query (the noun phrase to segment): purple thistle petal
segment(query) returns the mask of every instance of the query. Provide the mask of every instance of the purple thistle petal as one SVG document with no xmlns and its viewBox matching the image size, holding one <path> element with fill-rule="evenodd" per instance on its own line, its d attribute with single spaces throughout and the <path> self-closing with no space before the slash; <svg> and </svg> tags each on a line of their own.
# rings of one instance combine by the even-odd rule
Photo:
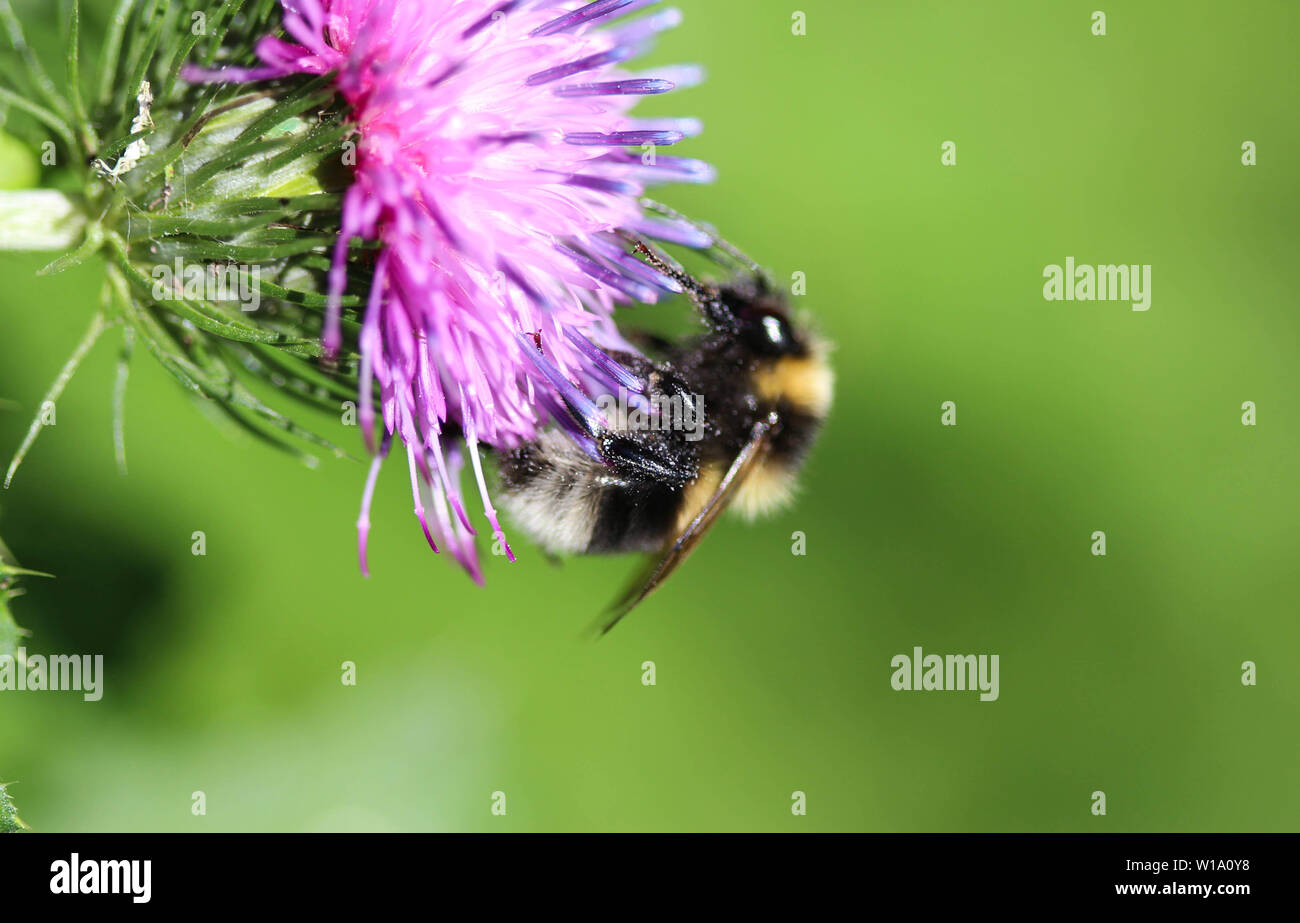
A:
<svg viewBox="0 0 1300 923">
<path fill-rule="evenodd" d="M 675 85 L 672 81 L 663 79 L 640 78 L 596 83 L 568 85 L 557 88 L 553 91 L 558 97 L 571 98 L 628 95 L 653 95 L 671 91 Z"/>
<path fill-rule="evenodd" d="M 674 279 L 661 273 L 646 263 L 623 250 L 618 243 L 602 238 L 591 240 L 592 247 L 630 274 L 638 277 L 650 284 L 658 287 L 671 294 L 679 294 L 683 292 L 683 286 Z"/>
<path fill-rule="evenodd" d="M 576 330 L 571 328 L 566 330 L 566 335 L 599 369 L 603 371 L 619 385 L 631 391 L 642 393 L 646 390 L 647 384 L 626 368 L 607 355 Z"/>
<path fill-rule="evenodd" d="M 452 454 L 451 481 L 436 478 L 432 483 L 423 486 L 427 504 L 434 513 L 433 529 L 442 544 L 449 549 L 453 557 L 477 584 L 482 585 L 483 576 L 478 564 L 472 538 L 460 527 L 459 520 L 450 519 L 447 512 L 447 496 L 454 492 L 459 481 L 460 465 L 458 455 Z"/>
<path fill-rule="evenodd" d="M 654 132 L 667 133 L 678 136 L 677 140 L 696 137 L 703 132 L 703 124 L 698 118 L 660 118 L 656 119 L 630 119 L 633 129 L 639 132 Z"/>
<path fill-rule="evenodd" d="M 414 511 L 420 523 L 423 532 L 433 552 L 438 553 L 439 549 L 429 528 L 421 495 L 420 486 L 421 479 L 417 470 L 415 445 L 407 444 L 408 462 L 413 499 Z"/>
<path fill-rule="evenodd" d="M 642 302 L 653 303 L 658 300 L 658 293 L 652 288 L 623 275 L 596 261 L 561 244 L 557 244 L 556 249 L 570 257 L 579 268 L 594 279 Z"/>
<path fill-rule="evenodd" d="M 661 66 L 654 69 L 653 76 L 639 77 L 633 77 L 632 80 L 652 80 L 661 81 L 671 84 L 670 88 L 685 89 L 701 84 L 705 78 L 705 70 L 698 65 L 684 64 L 668 66 Z"/>
<path fill-rule="evenodd" d="M 467 572 L 477 585 L 483 585 L 484 579 L 478 560 L 477 551 L 473 539 L 474 531 L 457 520 L 452 520 L 449 534 L 452 538 L 453 544 L 458 550 L 458 559 Z M 444 486 L 448 493 L 459 492 L 463 460 L 459 447 L 452 447 L 448 454 L 450 481 Z"/>
<path fill-rule="evenodd" d="M 367 554 L 368 539 L 371 526 L 370 511 L 379 470 L 388 453 L 391 439 L 386 437 L 378 453 L 372 459 L 363 491 L 361 508 L 357 522 L 358 548 L 359 565 L 363 576 L 369 577 Z"/>
<path fill-rule="evenodd" d="M 336 240 L 328 279 L 329 291 L 322 342 L 322 346 L 326 356 L 331 359 L 337 356 L 341 341 L 341 298 L 346 285 L 346 260 L 348 247 L 352 236 L 360 232 L 358 213 L 360 188 L 355 185 L 350 187 L 344 198 L 344 207 L 339 235 Z"/>
<path fill-rule="evenodd" d="M 521 4 L 521 0 L 506 0 L 492 11 L 486 14 L 461 33 L 461 39 L 469 39 L 488 26 L 499 20 Z"/>
<path fill-rule="evenodd" d="M 585 175 L 572 175 L 565 178 L 564 182 L 569 185 L 605 192 L 614 193 L 631 196 L 639 196 L 643 191 L 641 185 L 635 182 L 623 179 L 615 179 L 606 177 Z"/>
<path fill-rule="evenodd" d="M 255 68 L 226 67 L 207 69 L 192 65 L 185 65 L 180 72 L 181 79 L 193 83 L 203 83 L 226 82 L 234 83 L 257 82 L 283 76 L 285 71 L 277 66 L 266 66 Z"/>
<path fill-rule="evenodd" d="M 685 183 L 712 183 L 716 178 L 716 170 L 711 164 L 698 160 L 663 156 L 656 158 L 655 164 L 641 165 L 635 174 L 640 181 L 646 183 L 680 182 Z"/>
<path fill-rule="evenodd" d="M 680 25 L 683 19 L 681 10 L 676 8 L 669 8 L 612 29 L 611 34 L 619 44 L 633 44 L 642 42 L 653 37 L 659 33 Z"/>
<path fill-rule="evenodd" d="M 557 400 L 548 392 L 541 392 L 538 397 L 538 401 L 574 442 L 590 457 L 599 462 L 605 463 L 593 437 L 563 404 Z"/>
<path fill-rule="evenodd" d="M 571 30 L 594 20 L 608 15 L 632 4 L 636 0 L 593 0 L 595 1 L 577 10 L 558 17 L 534 29 L 529 35 L 535 37 L 541 37 Z"/>
<path fill-rule="evenodd" d="M 525 334 L 520 334 L 523 351 L 532 362 L 535 367 L 551 385 L 588 433 L 593 433 L 600 429 L 608 429 L 608 423 L 600 413 L 594 402 L 575 385 L 563 376 L 559 369 L 539 350 L 535 349 L 531 339 Z"/>
<path fill-rule="evenodd" d="M 686 136 L 683 132 L 671 130 L 632 130 L 605 133 L 599 132 L 569 132 L 564 135 L 564 142 L 572 145 L 617 146 L 652 144 L 668 146 L 677 143 Z"/>
<path fill-rule="evenodd" d="M 621 44 L 613 49 L 550 68 L 530 75 L 524 83 L 528 86 L 538 86 L 580 73 L 623 61 L 638 54 L 641 49 L 632 44 Z"/>
<path fill-rule="evenodd" d="M 716 177 L 716 171 L 711 164 L 701 160 L 664 155 L 657 155 L 648 163 L 641 155 L 630 151 L 619 150 L 607 152 L 600 160 L 620 165 L 625 171 L 630 169 L 637 179 L 643 182 L 674 182 L 705 183 L 712 182 Z"/>
<path fill-rule="evenodd" d="M 381 301 L 385 288 L 389 255 L 384 251 L 377 260 L 366 312 L 360 336 L 359 401 L 358 415 L 360 424 L 368 451 L 373 454 L 375 450 L 373 386 L 375 358 L 380 349 L 378 324 Z"/>
<path fill-rule="evenodd" d="M 497 512 L 490 501 L 482 470 L 481 461 L 478 448 L 478 443 L 471 431 L 467 431 L 466 438 L 467 446 L 475 477 L 484 506 L 484 513 L 489 522 L 495 539 L 501 542 L 507 558 L 510 563 L 514 563 L 516 559 L 514 554 L 508 543 L 498 520 Z"/>
<path fill-rule="evenodd" d="M 713 237 L 703 230 L 685 222 L 663 218 L 647 217 L 637 221 L 634 225 L 634 229 L 652 238 L 696 249 L 706 249 L 713 245 Z"/>
<path fill-rule="evenodd" d="M 436 478 L 440 478 L 442 483 L 454 486 L 447 493 L 447 499 L 451 504 L 457 517 L 464 525 L 471 535 L 474 531 L 459 496 L 459 491 L 454 488 L 456 483 L 449 475 L 446 460 L 441 444 L 440 434 L 434 434 L 430 440 L 430 453 L 434 460 Z"/>
</svg>

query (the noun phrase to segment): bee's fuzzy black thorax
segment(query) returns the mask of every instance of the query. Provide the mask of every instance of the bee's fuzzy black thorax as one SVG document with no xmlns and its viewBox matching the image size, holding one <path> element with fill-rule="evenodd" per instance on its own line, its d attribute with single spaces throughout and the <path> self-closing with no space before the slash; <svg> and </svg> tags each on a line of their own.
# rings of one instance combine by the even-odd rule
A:
<svg viewBox="0 0 1300 923">
<path fill-rule="evenodd" d="M 805 337 L 796 353 L 774 358 L 758 356 L 742 342 L 733 338 L 711 335 L 673 352 L 669 361 L 688 385 L 705 397 L 706 452 L 715 460 L 730 460 L 741 450 L 754 424 L 775 410 L 781 423 L 772 440 L 772 459 L 796 469 L 810 448 L 830 407 L 831 375 L 822 342 Z"/>
</svg>

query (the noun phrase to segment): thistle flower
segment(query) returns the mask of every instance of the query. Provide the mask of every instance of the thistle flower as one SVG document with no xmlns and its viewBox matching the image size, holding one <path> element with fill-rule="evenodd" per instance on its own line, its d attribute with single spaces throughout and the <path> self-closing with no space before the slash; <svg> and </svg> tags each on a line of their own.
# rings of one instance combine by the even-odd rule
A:
<svg viewBox="0 0 1300 923">
<path fill-rule="evenodd" d="M 249 82 L 300 75 L 327 75 L 347 103 L 356 135 L 352 182 L 342 199 L 342 217 L 331 263 L 323 338 L 326 356 L 336 356 L 343 345 L 340 317 L 353 237 L 378 243 L 359 339 L 359 417 L 372 458 L 358 522 L 358 552 L 364 572 L 374 482 L 395 434 L 406 449 L 414 510 L 433 550 L 446 547 L 478 582 L 482 577 L 459 483 L 467 459 L 493 536 L 513 561 L 485 483 L 479 447 L 510 447 L 534 438 L 549 417 L 566 422 L 566 406 L 626 384 L 631 376 L 607 356 L 613 349 L 634 352 L 611 321 L 616 302 L 653 302 L 680 286 L 626 253 L 618 235 L 629 231 L 698 247 L 710 241 L 685 223 L 647 215 L 638 200 L 645 183 L 671 180 L 708 181 L 712 171 L 699 161 L 653 155 L 654 147 L 673 144 L 699 129 L 691 120 L 643 121 L 628 114 L 638 96 L 661 93 L 699 78 L 695 68 L 676 68 L 648 78 L 615 70 L 681 17 L 670 8 L 625 23 L 619 18 L 655 0 L 595 0 L 584 5 L 550 0 L 504 0 L 492 6 L 465 0 L 282 0 L 284 29 L 293 42 L 267 35 L 256 45 L 260 66 L 185 69 L 181 75 L 192 82 Z M 383 431 L 376 439 L 373 392 L 377 381 Z"/>
</svg>

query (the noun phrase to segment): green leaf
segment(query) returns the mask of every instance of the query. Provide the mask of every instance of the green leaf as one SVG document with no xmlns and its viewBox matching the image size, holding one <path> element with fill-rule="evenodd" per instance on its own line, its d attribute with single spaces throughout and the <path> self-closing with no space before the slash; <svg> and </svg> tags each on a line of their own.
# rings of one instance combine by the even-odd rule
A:
<svg viewBox="0 0 1300 923">
<path fill-rule="evenodd" d="M 281 97 L 271 106 L 262 112 L 239 133 L 231 144 L 238 151 L 237 145 L 258 140 L 270 130 L 293 117 L 324 105 L 334 97 L 336 91 L 331 87 L 333 75 L 329 74 L 311 79 Z"/>
<path fill-rule="evenodd" d="M 223 43 L 231 21 L 244 5 L 245 0 L 228 0 L 217 11 L 208 24 L 209 30 L 213 32 L 213 40 L 210 44 L 203 60 L 204 66 L 209 68 L 213 65 L 215 58 Z"/>
<path fill-rule="evenodd" d="M 25 575 L 48 576 L 19 567 L 5 543 L 0 538 L 0 656 L 17 657 L 19 641 L 25 633 L 12 618 L 9 602 L 21 593 L 15 587 L 18 578 Z M 22 832 L 30 829 L 19 817 L 7 787 L 7 783 L 0 782 L 0 833 L 13 833 Z"/>
<path fill-rule="evenodd" d="M 9 833 L 23 832 L 30 829 L 17 815 L 12 799 L 8 792 L 6 783 L 0 783 L 0 832 Z"/>
<path fill-rule="evenodd" d="M 56 114 L 48 109 L 30 101 L 0 86 L 0 103 L 17 107 L 26 111 L 44 123 L 56 133 L 70 151 L 75 151 L 78 147 L 67 123 Z"/>
<path fill-rule="evenodd" d="M 76 249 L 57 258 L 36 272 L 38 276 L 56 274 L 78 265 L 98 252 L 103 242 L 103 231 L 100 225 L 93 223 L 87 226 L 84 240 Z"/>
<path fill-rule="evenodd" d="M 135 0 L 118 0 L 110 21 L 105 41 L 101 51 L 101 66 L 99 83 L 100 91 L 99 100 L 101 104 L 107 103 L 111 97 L 116 83 L 115 79 L 122 46 L 122 41 L 125 27 Z"/>
<path fill-rule="evenodd" d="M 42 409 L 46 404 L 56 402 L 71 379 L 84 358 L 105 328 L 105 321 L 102 313 L 96 313 L 81 340 L 38 406 L 37 412 L 22 443 L 14 456 L 6 473 L 3 486 L 7 489 L 26 454 L 45 425 L 45 416 Z M 0 568 L 0 574 L 4 573 L 4 567 L 13 566 L 13 561 Z"/>
<path fill-rule="evenodd" d="M 170 98 L 180 71 L 201 35 L 190 32 L 174 51 L 172 60 L 166 71 L 166 76 L 159 93 L 158 99 L 166 100 Z"/>
<path fill-rule="evenodd" d="M 218 354 L 208 347 L 208 337 L 191 327 L 187 333 L 189 342 L 184 346 L 146 309 L 137 304 L 131 296 L 126 279 L 116 264 L 109 268 L 109 278 L 115 289 L 127 320 L 131 323 L 147 349 L 186 389 L 212 401 L 227 419 L 258 439 L 289 453 L 310 466 L 315 466 L 316 459 L 300 450 L 281 434 L 286 434 L 329 450 L 338 457 L 348 457 L 345 451 L 322 437 L 302 427 L 263 403 L 236 378 L 233 371 Z"/>
<path fill-rule="evenodd" d="M 0 656 L 14 656 L 23 633 L 23 631 L 14 620 L 9 607 L 9 600 L 20 593 L 13 590 L 0 590 Z"/>
<path fill-rule="evenodd" d="M 10 601 L 21 595 L 22 591 L 17 588 L 18 579 L 23 576 L 49 577 L 51 575 L 19 567 L 7 546 L 0 539 L 0 656 L 15 657 L 20 640 L 26 633 L 14 620 L 10 610 Z"/>
<path fill-rule="evenodd" d="M 80 42 L 80 0 L 72 0 L 68 18 L 68 49 L 66 77 L 71 104 L 72 117 L 81 135 L 84 151 L 95 151 L 98 141 L 88 115 L 81 91 L 79 46 Z"/>
<path fill-rule="evenodd" d="M 70 115 L 68 103 L 58 92 L 53 82 L 45 71 L 36 55 L 27 43 L 20 24 L 8 0 L 0 0 L 0 21 L 8 35 L 10 43 L 23 60 L 28 78 L 50 106 L 61 116 L 66 117 Z"/>
<path fill-rule="evenodd" d="M 188 320 L 200 329 L 237 341 L 299 347 L 309 353 L 318 352 L 319 346 L 306 338 L 288 336 L 221 314 L 218 306 L 211 302 L 190 300 L 177 294 L 165 302 L 168 310 Z M 152 297 L 155 281 L 132 263 L 125 242 L 113 232 L 108 237 L 111 254 L 124 275 L 146 295 Z"/>
</svg>

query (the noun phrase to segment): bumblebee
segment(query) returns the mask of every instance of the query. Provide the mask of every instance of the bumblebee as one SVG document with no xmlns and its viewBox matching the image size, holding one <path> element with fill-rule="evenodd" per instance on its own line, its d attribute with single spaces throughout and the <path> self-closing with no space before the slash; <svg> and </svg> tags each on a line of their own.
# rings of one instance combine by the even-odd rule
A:
<svg viewBox="0 0 1300 923">
<path fill-rule="evenodd" d="M 831 407 L 833 382 L 826 343 L 792 318 L 786 300 L 757 265 L 737 249 L 713 236 L 712 256 L 731 270 L 729 279 L 717 284 L 693 278 L 675 261 L 641 238 L 625 237 L 651 268 L 678 283 L 705 322 L 706 332 L 678 342 L 641 336 L 654 360 L 618 351 L 609 355 L 641 383 L 638 404 L 671 409 L 690 425 L 645 425 L 664 416 L 642 415 L 640 426 L 594 413 L 576 389 L 566 389 L 563 426 L 500 456 L 501 502 L 519 527 L 548 552 L 578 554 L 654 553 L 646 568 L 611 609 L 600 633 L 607 632 L 679 567 L 726 508 L 733 506 L 751 519 L 790 501 L 798 472 Z"/>
</svg>

